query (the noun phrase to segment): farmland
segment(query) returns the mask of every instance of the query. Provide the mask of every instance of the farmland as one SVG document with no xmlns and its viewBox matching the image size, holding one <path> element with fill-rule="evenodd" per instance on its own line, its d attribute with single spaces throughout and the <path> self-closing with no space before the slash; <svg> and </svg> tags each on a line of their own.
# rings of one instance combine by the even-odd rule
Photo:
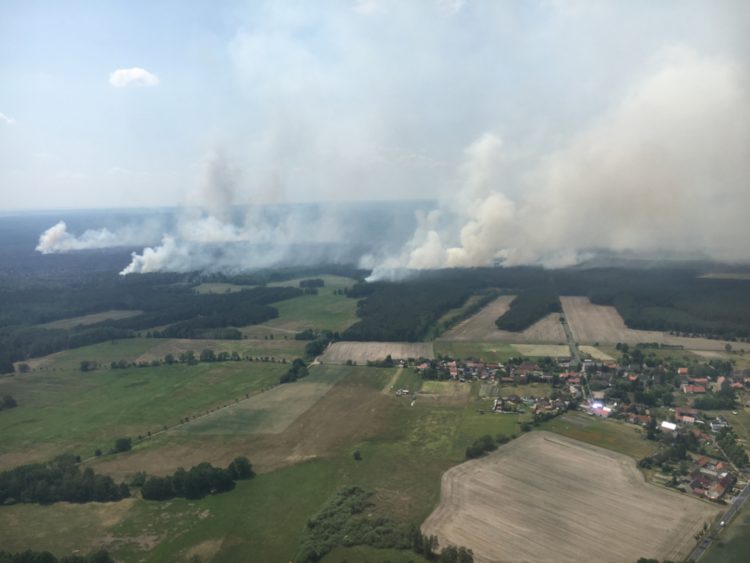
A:
<svg viewBox="0 0 750 563">
<path fill-rule="evenodd" d="M 412 358 L 430 358 L 434 357 L 433 347 L 432 343 L 373 342 L 337 342 L 330 345 L 321 358 L 322 363 L 343 364 L 349 361 L 359 364 L 364 364 L 369 361 L 384 360 L 389 354 L 394 360 Z"/>
<path fill-rule="evenodd" d="M 619 342 L 634 343 L 640 342 L 665 344 L 672 346 L 682 346 L 688 349 L 722 351 L 728 342 L 720 340 L 675 336 L 664 332 L 637 330 L 628 328 L 614 306 L 593 305 L 587 297 L 560 297 L 564 313 L 573 335 L 577 342 L 586 344 L 597 343 L 615 343 Z M 750 343 L 737 343 L 731 342 L 731 346 L 736 349 L 750 350 Z"/>
<path fill-rule="evenodd" d="M 565 357 L 570 356 L 570 348 L 566 345 L 533 344 L 513 344 L 512 347 L 518 351 L 520 355 L 531 357 L 541 357 L 545 356 L 552 357 Z"/>
<path fill-rule="evenodd" d="M 642 429 L 637 426 L 591 416 L 578 412 L 564 414 L 543 425 L 544 430 L 554 432 L 564 436 L 627 455 L 637 460 L 653 453 L 656 448 L 656 444 L 645 439 Z"/>
<path fill-rule="evenodd" d="M 143 312 L 139 310 L 110 310 L 102 312 L 64 319 L 38 325 L 42 328 L 55 329 L 63 329 L 72 328 L 78 326 L 92 325 L 107 320 L 116 320 L 123 319 L 140 315 Z"/>
<path fill-rule="evenodd" d="M 495 324 L 496 319 L 506 313 L 514 296 L 505 295 L 499 297 L 473 316 L 459 324 L 440 337 L 437 341 L 484 341 L 518 343 L 565 343 L 565 333 L 560 324 L 558 314 L 550 314 L 537 322 L 525 330 L 518 332 L 499 330 Z"/>
<path fill-rule="evenodd" d="M 287 367 L 280 363 L 245 362 L 202 363 L 192 366 L 179 365 L 112 370 L 108 368 L 85 372 L 78 370 L 78 357 L 95 357 L 104 362 L 104 350 L 116 351 L 118 359 L 128 352 L 132 355 L 143 349 L 133 345 L 136 341 L 126 341 L 123 347 L 109 343 L 59 354 L 45 365 L 44 370 L 9 378 L 0 378 L 0 393 L 12 394 L 23 407 L 4 413 L 0 421 L 0 432 L 4 437 L 0 446 L 0 465 L 6 467 L 25 460 L 42 459 L 56 453 L 72 451 L 84 457 L 91 455 L 96 448 L 108 449 L 117 437 L 143 435 L 177 424 L 182 417 L 201 413 L 227 400 L 239 397 L 276 383 Z"/>
<path fill-rule="evenodd" d="M 441 544 L 465 545 L 474 550 L 475 561 L 528 560 L 580 561 L 582 553 L 596 553 L 598 560 L 632 562 L 640 557 L 679 560 L 689 552 L 694 543 L 692 536 L 719 512 L 713 506 L 646 484 L 632 460 L 612 452 L 544 432 L 532 432 L 514 441 L 485 458 L 464 463 L 447 471 L 442 478 L 441 503 L 421 527 L 425 533 L 437 535 Z"/>
</svg>

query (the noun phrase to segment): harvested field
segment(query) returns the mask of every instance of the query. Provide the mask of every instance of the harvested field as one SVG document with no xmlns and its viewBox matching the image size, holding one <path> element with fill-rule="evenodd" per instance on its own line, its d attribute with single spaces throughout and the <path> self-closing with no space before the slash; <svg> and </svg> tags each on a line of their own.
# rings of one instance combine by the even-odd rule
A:
<svg viewBox="0 0 750 563">
<path fill-rule="evenodd" d="M 566 345 L 525 344 L 513 344 L 512 347 L 516 349 L 521 355 L 532 357 L 543 357 L 548 356 L 553 358 L 558 357 L 570 357 L 570 348 Z"/>
<path fill-rule="evenodd" d="M 632 563 L 641 557 L 682 560 L 694 545 L 693 535 L 720 512 L 718 507 L 645 483 L 632 458 L 546 432 L 533 432 L 516 439 L 485 458 L 464 463 L 443 474 L 441 503 L 422 525 L 423 533 L 437 535 L 441 547 L 450 544 L 465 546 L 473 550 L 476 562 L 505 561 L 581 561 L 584 553 L 597 561 Z"/>
<path fill-rule="evenodd" d="M 750 343 L 729 342 L 704 338 L 695 338 L 675 336 L 662 332 L 637 330 L 628 328 L 614 306 L 593 305 L 587 297 L 574 297 L 569 296 L 560 298 L 564 313 L 575 340 L 580 343 L 616 343 L 620 342 L 631 343 L 656 343 L 674 346 L 682 346 L 686 349 L 695 350 L 708 350 L 723 351 L 727 342 L 736 350 L 744 349 L 750 351 Z"/>
<path fill-rule="evenodd" d="M 564 343 L 566 339 L 564 331 L 560 323 L 558 314 L 551 314 L 521 332 L 500 331 L 495 324 L 496 319 L 505 314 L 515 296 L 500 296 L 476 314 L 458 325 L 440 337 L 438 341 L 498 341 L 524 343 L 530 342 L 551 343 Z"/>
<path fill-rule="evenodd" d="M 615 358 L 593 346 L 587 345 L 579 346 L 579 350 L 583 353 L 588 355 L 595 360 L 606 361 L 614 361 Z"/>
<path fill-rule="evenodd" d="M 374 361 L 383 360 L 389 355 L 395 360 L 413 358 L 434 358 L 434 352 L 432 343 L 426 342 L 413 343 L 403 342 L 336 342 L 329 346 L 321 358 L 323 364 L 343 364 L 350 360 L 359 364 L 364 364 L 368 361 Z"/>
<path fill-rule="evenodd" d="M 68 329 L 80 326 L 92 325 L 107 320 L 117 320 L 137 316 L 143 313 L 143 311 L 137 310 L 110 310 L 107 311 L 59 320 L 39 325 L 37 325 L 43 328 L 54 329 Z"/>
</svg>

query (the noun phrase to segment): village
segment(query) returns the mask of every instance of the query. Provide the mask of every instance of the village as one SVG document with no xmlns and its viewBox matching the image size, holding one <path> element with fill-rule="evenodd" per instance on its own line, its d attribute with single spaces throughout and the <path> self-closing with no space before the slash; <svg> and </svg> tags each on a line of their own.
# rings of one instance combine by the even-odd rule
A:
<svg viewBox="0 0 750 563">
<path fill-rule="evenodd" d="M 743 408 L 744 392 L 750 389 L 750 374 L 735 372 L 729 363 L 711 362 L 707 364 L 677 365 L 673 362 L 641 361 L 641 354 L 629 355 L 627 346 L 623 344 L 625 352 L 619 362 L 584 359 L 578 368 L 570 357 L 542 358 L 532 361 L 527 358 L 512 358 L 502 364 L 449 358 L 401 360 L 399 366 L 413 368 L 425 380 L 451 381 L 468 384 L 479 381 L 479 397 L 490 399 L 486 412 L 496 414 L 523 414 L 530 421 L 521 425 L 524 430 L 569 411 L 580 411 L 592 416 L 638 427 L 645 440 L 651 440 L 658 444 L 657 453 L 639 461 L 639 465 L 649 481 L 715 502 L 726 503 L 745 486 L 748 459 L 727 418 L 726 411 L 737 414 L 736 409 Z M 418 397 L 411 389 L 402 388 L 395 391 L 397 396 Z M 549 391 L 540 394 L 539 388 Z"/>
</svg>

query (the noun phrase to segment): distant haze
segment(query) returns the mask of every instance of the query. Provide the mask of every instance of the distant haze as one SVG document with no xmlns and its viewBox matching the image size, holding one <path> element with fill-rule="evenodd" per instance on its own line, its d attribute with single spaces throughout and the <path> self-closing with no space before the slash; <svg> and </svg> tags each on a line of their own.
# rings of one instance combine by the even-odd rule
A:
<svg viewBox="0 0 750 563">
<path fill-rule="evenodd" d="M 389 233 L 379 233 L 388 244 L 370 244 L 355 258 L 377 278 L 397 276 L 401 270 L 495 264 L 561 266 L 579 263 L 594 248 L 617 251 L 698 253 L 729 261 L 748 261 L 750 186 L 750 2 L 739 1 L 613 1 L 555 0 L 492 2 L 442 0 L 415 2 L 364 0 L 326 2 L 231 2 L 218 7 L 192 1 L 163 6 L 96 3 L 10 2 L 0 23 L 0 208 L 5 209 L 178 205 L 183 209 L 169 225 L 154 221 L 74 232 L 54 219 L 39 241 L 39 252 L 64 252 L 112 246 L 142 246 L 122 273 L 203 269 L 235 270 L 310 259 L 310 244 L 321 251 L 321 259 L 352 259 L 333 248 L 359 229 L 343 201 L 423 200 L 399 245 Z M 322 201 L 315 211 L 294 204 Z"/>
</svg>

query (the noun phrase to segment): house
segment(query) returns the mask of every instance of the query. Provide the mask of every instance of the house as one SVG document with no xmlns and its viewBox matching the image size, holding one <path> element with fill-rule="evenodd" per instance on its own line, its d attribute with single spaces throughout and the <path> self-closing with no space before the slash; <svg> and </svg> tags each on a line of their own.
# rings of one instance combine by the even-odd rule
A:
<svg viewBox="0 0 750 563">
<path fill-rule="evenodd" d="M 686 367 L 680 367 L 682 368 L 678 368 L 677 373 L 681 376 L 687 376 L 689 372 L 689 369 Z"/>
<path fill-rule="evenodd" d="M 697 418 L 698 413 L 696 409 L 681 407 L 677 407 L 675 410 L 675 419 L 679 422 L 690 424 L 694 424 Z"/>
<path fill-rule="evenodd" d="M 696 385 L 683 384 L 681 387 L 681 392 L 687 394 L 695 394 L 706 393 L 706 388 L 700 385 Z"/>
<path fill-rule="evenodd" d="M 632 424 L 635 424 L 646 427 L 651 421 L 651 415 L 642 415 L 631 413 L 629 413 L 627 417 L 627 421 Z"/>
</svg>

